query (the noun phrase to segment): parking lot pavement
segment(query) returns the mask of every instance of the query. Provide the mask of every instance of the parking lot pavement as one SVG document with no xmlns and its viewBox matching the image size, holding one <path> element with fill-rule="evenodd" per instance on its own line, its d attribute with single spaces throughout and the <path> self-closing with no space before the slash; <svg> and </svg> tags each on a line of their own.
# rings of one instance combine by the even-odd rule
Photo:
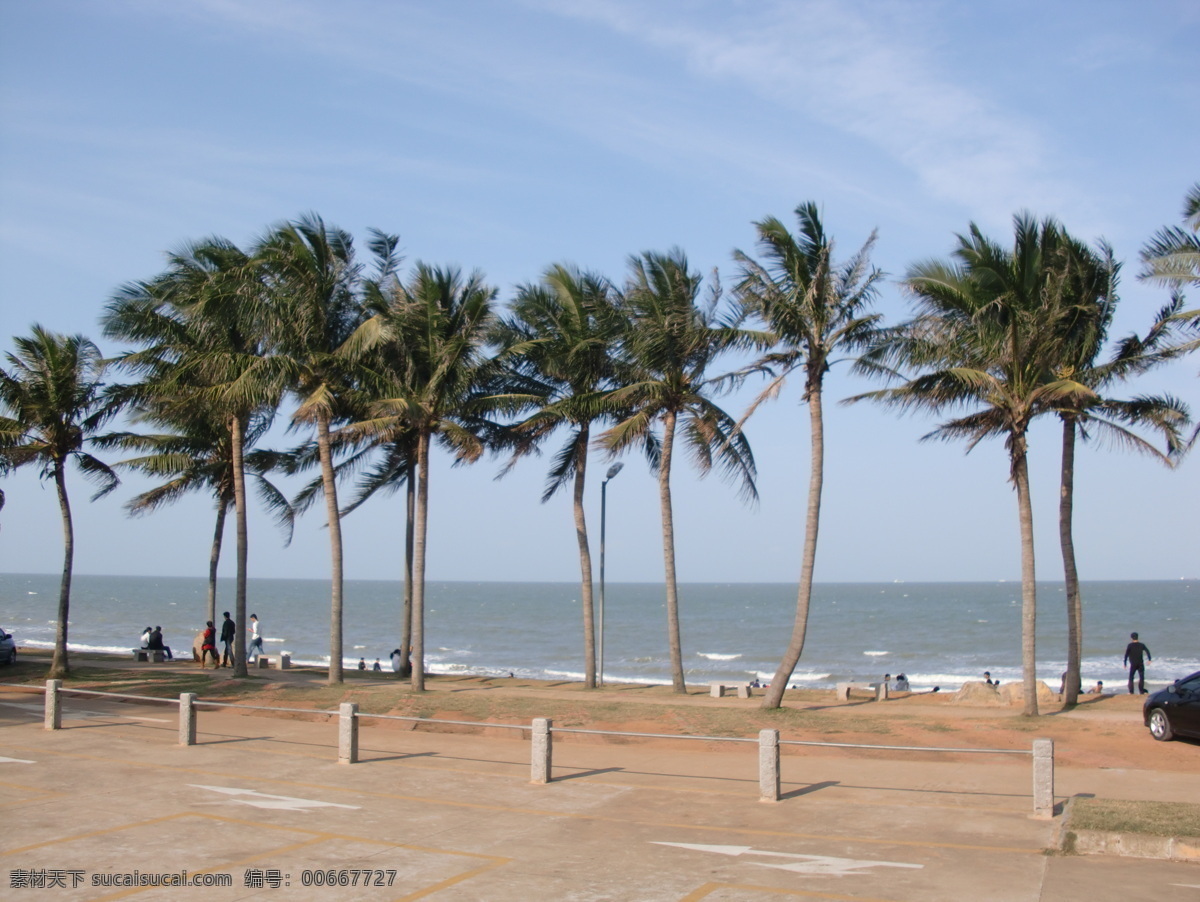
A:
<svg viewBox="0 0 1200 902">
<path fill-rule="evenodd" d="M 1190 864 L 1045 855 L 1057 836 L 1058 822 L 1031 819 L 1029 763 L 947 763 L 784 756 L 782 802 L 759 803 L 754 746 L 690 745 L 677 750 L 647 745 L 555 741 L 553 783 L 530 784 L 529 742 L 511 735 L 418 732 L 363 723 L 358 765 L 337 764 L 337 723 L 202 710 L 197 745 L 180 747 L 174 707 L 66 697 L 62 731 L 43 730 L 40 696 L 0 691 L 1 870 L 4 898 L 136 899 L 223 899 L 654 900 L 776 900 L 786 897 L 871 900 L 1055 900 L 1200 899 L 1200 867 Z M 163 877 L 192 881 L 189 887 L 145 885 Z M 1088 786 L 1087 773 L 1073 773 L 1065 781 Z M 1127 791 L 1136 790 L 1136 776 L 1122 771 Z"/>
</svg>

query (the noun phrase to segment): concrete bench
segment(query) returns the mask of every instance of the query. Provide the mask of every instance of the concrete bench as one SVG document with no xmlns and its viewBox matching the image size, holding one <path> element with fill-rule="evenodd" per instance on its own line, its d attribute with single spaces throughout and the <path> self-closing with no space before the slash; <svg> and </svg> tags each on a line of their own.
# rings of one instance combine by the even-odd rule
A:
<svg viewBox="0 0 1200 902">
<path fill-rule="evenodd" d="M 272 666 L 274 666 L 281 670 L 290 669 L 290 662 L 291 658 L 290 654 L 284 653 L 277 656 L 267 655 L 259 655 L 256 659 L 256 665 L 258 669 L 267 669 Z"/>
<path fill-rule="evenodd" d="M 722 681 L 710 681 L 710 696 L 718 698 L 723 697 L 727 689 L 736 691 L 738 698 L 751 698 L 751 690 L 749 681 L 734 681 L 730 682 Z"/>
<path fill-rule="evenodd" d="M 134 660 L 140 662 L 144 662 L 163 663 L 166 655 L 162 649 L 133 648 L 132 651 Z"/>
<path fill-rule="evenodd" d="M 876 700 L 888 700 L 888 684 L 884 682 L 838 682 L 836 686 L 837 700 L 842 701 L 849 701 L 851 690 L 856 689 L 876 692 Z"/>
</svg>

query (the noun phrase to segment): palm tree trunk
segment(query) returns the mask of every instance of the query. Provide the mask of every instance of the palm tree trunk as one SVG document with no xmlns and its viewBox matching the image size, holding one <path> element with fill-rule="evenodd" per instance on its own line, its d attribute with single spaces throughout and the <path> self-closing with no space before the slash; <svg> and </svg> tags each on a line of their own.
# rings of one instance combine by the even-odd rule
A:
<svg viewBox="0 0 1200 902">
<path fill-rule="evenodd" d="M 211 551 L 208 581 L 207 614 L 206 620 L 216 623 L 216 603 L 218 570 L 228 506 L 228 500 L 224 497 L 219 497 L 217 514 Z"/>
<path fill-rule="evenodd" d="M 332 457 L 328 414 L 319 413 L 317 419 L 317 439 L 322 477 L 323 491 L 326 502 L 331 555 L 332 578 L 331 599 L 329 684 L 334 685 L 343 682 L 343 549 Z"/>
<path fill-rule="evenodd" d="M 411 675 L 412 633 L 413 609 L 413 580 L 414 528 L 417 468 L 416 461 L 411 456 L 407 464 L 406 498 L 405 559 L 404 588 L 401 643 L 401 663 L 397 678 L 408 679 Z"/>
<path fill-rule="evenodd" d="M 247 511 L 244 463 L 244 444 L 243 425 L 239 417 L 233 416 L 230 423 L 231 435 L 237 544 L 236 591 L 235 614 L 237 629 L 234 646 L 235 650 L 234 676 L 247 677 L 244 631 L 247 615 L 247 578 L 248 544 Z"/>
<path fill-rule="evenodd" d="M 1038 715 L 1036 668 L 1036 586 L 1032 507 L 1031 506 L 1029 476 L 1024 435 L 1018 435 L 1011 438 L 1012 474 L 1018 497 L 1021 543 L 1022 615 L 1022 662 L 1024 705 L 1023 714 L 1030 717 Z"/>
<path fill-rule="evenodd" d="M 802 567 L 793 632 L 784 656 L 764 696 L 763 708 L 780 708 L 785 691 L 803 651 L 811 600 L 823 483 L 823 413 L 821 388 L 819 384 L 808 391 L 811 451 L 810 473 Z"/>
<path fill-rule="evenodd" d="M 1064 690 L 1064 701 L 1066 705 L 1076 705 L 1081 688 L 1082 618 L 1082 603 L 1073 540 L 1073 480 L 1076 430 L 1074 416 L 1063 416 L 1063 428 L 1059 520 L 1060 544 L 1063 558 L 1068 627 L 1067 665 Z"/>
<path fill-rule="evenodd" d="M 412 621 L 412 664 L 411 687 L 414 692 L 423 692 L 425 688 L 424 643 L 424 603 L 428 494 L 429 454 L 430 436 L 424 431 L 419 438 L 417 451 L 418 483 L 415 512 L 414 559 Z"/>
<path fill-rule="evenodd" d="M 585 651 L 585 689 L 596 689 L 596 643 L 594 615 L 592 565 L 583 503 L 584 499 L 585 477 L 589 439 L 589 428 L 586 423 L 581 426 L 576 441 L 576 465 L 573 503 L 575 524 L 580 556 L 581 576 L 581 595 Z"/>
<path fill-rule="evenodd" d="M 676 422 L 676 412 L 670 411 L 664 415 L 664 428 L 659 467 L 659 488 L 662 522 L 669 646 L 671 661 L 673 688 L 676 693 L 686 694 L 686 686 L 683 673 L 676 573 L 672 504 L 670 486 L 670 470 Z"/>
<path fill-rule="evenodd" d="M 64 541 L 64 560 L 59 597 L 55 647 L 49 677 L 53 679 L 59 679 L 69 674 L 69 665 L 67 648 L 69 612 L 69 603 L 73 566 L 73 523 L 65 481 L 65 469 L 61 461 L 55 461 L 54 477 L 62 518 Z"/>
</svg>

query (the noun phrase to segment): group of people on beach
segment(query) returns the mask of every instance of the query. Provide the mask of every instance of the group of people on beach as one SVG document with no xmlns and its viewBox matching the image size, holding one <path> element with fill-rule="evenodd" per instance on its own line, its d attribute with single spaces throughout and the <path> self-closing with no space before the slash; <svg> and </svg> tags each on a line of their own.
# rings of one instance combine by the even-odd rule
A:
<svg viewBox="0 0 1200 902">
<path fill-rule="evenodd" d="M 213 621 L 207 621 L 206 626 L 199 638 L 199 664 L 205 668 L 207 659 L 211 655 L 216 670 L 222 667 L 234 667 L 236 662 L 234 648 L 234 644 L 237 634 L 237 625 L 227 610 L 224 614 L 219 638 L 222 654 L 218 657 L 217 648 L 218 637 Z M 247 648 L 247 662 L 254 662 L 263 652 L 263 643 L 260 623 L 256 614 L 250 614 L 250 642 Z"/>
</svg>

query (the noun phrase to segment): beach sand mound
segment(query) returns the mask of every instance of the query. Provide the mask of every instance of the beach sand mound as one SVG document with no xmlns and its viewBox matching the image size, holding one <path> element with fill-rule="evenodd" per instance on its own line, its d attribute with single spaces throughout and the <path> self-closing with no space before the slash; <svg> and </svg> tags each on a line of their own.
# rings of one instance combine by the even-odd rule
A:
<svg viewBox="0 0 1200 902">
<path fill-rule="evenodd" d="M 994 686 L 990 686 L 983 682 L 968 682 L 952 695 L 952 702 L 957 703 L 975 705 L 988 705 L 999 706 L 1009 704 Z"/>
<path fill-rule="evenodd" d="M 1024 702 L 1023 684 L 1019 682 L 1013 682 L 1003 685 L 999 690 L 999 694 L 1006 704 L 1019 704 Z M 1037 700 L 1039 705 L 1059 702 L 1059 695 L 1054 692 L 1042 681 L 1036 681 Z"/>
</svg>

